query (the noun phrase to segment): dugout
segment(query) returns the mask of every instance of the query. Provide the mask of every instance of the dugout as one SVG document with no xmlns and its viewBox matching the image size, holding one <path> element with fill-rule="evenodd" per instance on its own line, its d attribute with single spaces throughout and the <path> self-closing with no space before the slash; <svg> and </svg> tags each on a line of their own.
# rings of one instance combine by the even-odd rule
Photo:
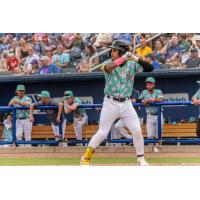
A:
<svg viewBox="0 0 200 200">
<path fill-rule="evenodd" d="M 1 92 L 0 105 L 3 106 L 7 105 L 10 100 L 15 93 L 15 89 L 17 84 L 25 84 L 27 91 L 27 93 L 31 95 L 34 101 L 38 101 L 37 100 L 36 94 L 40 93 L 42 89 L 43 90 L 48 90 L 54 98 L 61 98 L 65 90 L 72 90 L 76 96 L 85 98 L 85 103 L 103 103 L 103 91 L 105 82 L 103 73 L 99 72 L 92 73 L 85 73 L 81 74 L 79 73 L 59 74 L 32 76 L 6 76 L 4 75 L 0 76 L 0 90 Z M 135 80 L 135 88 L 141 92 L 145 87 L 144 81 L 147 76 L 152 76 L 156 78 L 156 87 L 162 90 L 165 95 L 166 93 L 165 100 L 168 101 L 185 101 L 190 100 L 194 93 L 198 90 L 199 86 L 195 81 L 200 80 L 200 69 L 182 69 L 180 70 L 165 70 L 155 71 L 151 73 L 143 73 L 136 75 Z M 191 117 L 198 117 L 198 108 L 194 106 L 186 107 L 188 106 L 173 106 L 164 108 L 164 117 L 177 122 L 183 119 L 188 119 Z M 98 120 L 99 114 L 92 110 L 88 110 L 87 112 L 89 116 L 89 123 L 94 122 Z M 45 123 L 44 118 L 39 118 L 40 123 Z M 140 115 L 146 116 L 143 108 Z"/>
</svg>

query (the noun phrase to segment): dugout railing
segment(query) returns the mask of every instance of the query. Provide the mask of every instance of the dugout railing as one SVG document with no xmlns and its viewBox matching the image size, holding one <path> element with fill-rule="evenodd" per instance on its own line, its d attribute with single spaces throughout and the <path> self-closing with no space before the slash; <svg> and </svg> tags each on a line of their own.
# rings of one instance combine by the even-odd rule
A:
<svg viewBox="0 0 200 200">
<path fill-rule="evenodd" d="M 191 144 L 191 143 L 195 144 L 200 143 L 200 138 L 196 137 L 178 138 L 180 137 L 174 138 L 173 138 L 169 136 L 163 138 L 163 136 L 161 128 L 161 107 L 164 106 L 181 106 L 179 105 L 188 106 L 194 106 L 191 101 L 186 101 L 182 102 L 169 102 L 151 103 L 150 106 L 157 106 L 158 108 L 158 138 L 150 139 L 145 138 L 144 140 L 145 144 L 158 142 L 168 144 L 174 144 L 178 143 Z M 52 145 L 58 145 L 60 141 L 52 140 L 30 140 L 32 141 L 17 140 L 16 135 L 16 111 L 19 110 L 30 109 L 27 107 L 15 107 L 1 106 L 0 109 L 0 114 L 7 112 L 13 113 L 12 114 L 12 137 L 13 135 L 12 141 L 0 141 L 0 145 L 9 144 L 15 144 L 17 145 L 22 144 L 43 145 L 41 144 Z M 112 139 L 110 132 L 109 134 L 106 142 L 111 143 L 128 143 L 132 141 L 128 139 Z M 94 110 L 97 108 L 101 108 L 103 104 L 83 104 L 85 105 L 80 105 L 81 108 L 85 108 L 87 112 L 87 110 Z M 72 145 L 80 143 L 84 144 L 89 142 L 90 138 L 86 138 L 88 139 L 79 140 L 73 139 L 66 142 Z M 55 109 L 58 107 L 54 106 L 41 106 L 36 108 L 36 110 Z M 133 106 L 135 107 L 140 106 L 140 107 L 145 105 L 138 103 L 134 103 Z M 62 128 L 60 123 L 59 128 L 60 135 L 62 135 Z M 95 130 L 94 133 L 92 134 L 95 134 Z"/>
</svg>

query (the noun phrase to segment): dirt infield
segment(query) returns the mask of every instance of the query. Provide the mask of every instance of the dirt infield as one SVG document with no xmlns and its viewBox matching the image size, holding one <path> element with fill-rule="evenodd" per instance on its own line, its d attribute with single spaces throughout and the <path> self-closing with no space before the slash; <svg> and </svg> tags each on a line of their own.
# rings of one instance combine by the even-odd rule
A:
<svg viewBox="0 0 200 200">
<path fill-rule="evenodd" d="M 16 165 L 29 165 L 28 162 L 32 165 L 78 165 L 80 159 L 83 154 L 86 147 L 37 147 L 21 148 L 14 147 L 10 148 L 0 148 L 0 165 L 15 165 L 14 160 L 16 160 Z M 180 147 L 176 146 L 162 146 L 159 153 L 152 152 L 152 149 L 147 146 L 145 148 L 145 156 L 149 162 L 153 165 L 165 166 L 174 165 L 200 165 L 200 146 L 184 146 Z M 122 147 L 101 147 L 96 151 L 94 159 L 94 165 L 115 166 L 127 166 L 136 165 L 136 161 L 134 147 L 124 146 Z"/>
<path fill-rule="evenodd" d="M 3 154 L 0 154 L 0 158 L 82 158 L 80 157 L 84 154 L 80 153 L 16 153 L 12 153 L 8 154 L 7 153 Z M 147 158 L 177 158 L 194 157 L 192 158 L 200 157 L 200 153 L 146 153 L 145 156 Z M 113 158 L 111 157 L 118 158 L 116 157 L 123 158 L 131 158 L 135 157 L 135 154 L 133 153 L 96 153 L 95 156 L 99 158 Z"/>
</svg>

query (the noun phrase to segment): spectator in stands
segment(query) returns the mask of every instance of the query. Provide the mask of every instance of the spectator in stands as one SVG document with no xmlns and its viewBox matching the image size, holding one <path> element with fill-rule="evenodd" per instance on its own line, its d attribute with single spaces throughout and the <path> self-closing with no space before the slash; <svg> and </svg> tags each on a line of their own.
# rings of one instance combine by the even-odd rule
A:
<svg viewBox="0 0 200 200">
<path fill-rule="evenodd" d="M 59 125 L 61 122 L 62 121 L 62 129 L 63 133 L 65 133 L 66 121 L 67 120 L 61 120 L 63 119 L 62 110 L 63 112 L 63 103 L 61 102 L 56 102 L 52 100 L 49 92 L 47 91 L 42 91 L 39 96 L 40 100 L 40 102 L 35 103 L 31 104 L 30 109 L 30 121 L 33 122 L 34 122 L 34 118 L 33 115 L 35 107 L 42 106 L 58 106 L 58 109 L 47 109 L 46 112 L 51 122 L 51 124 L 55 137 L 56 140 L 59 140 L 59 138 L 62 138 L 59 131 Z M 64 137 L 64 134 L 63 135 Z"/>
<path fill-rule="evenodd" d="M 41 66 L 39 68 L 36 73 L 36 74 L 40 75 L 45 74 L 56 74 L 61 73 L 61 70 L 54 64 L 50 64 L 50 60 L 48 56 L 42 56 L 40 59 Z"/>
<path fill-rule="evenodd" d="M 64 48 L 69 50 L 71 47 L 74 40 L 74 34 L 72 33 L 65 33 L 67 34 L 59 35 L 57 37 L 57 43 L 62 45 L 63 47 Z"/>
<path fill-rule="evenodd" d="M 45 47 L 47 47 L 51 46 L 51 40 L 49 34 L 50 33 L 45 33 L 45 34 L 42 38 L 42 39 L 44 46 Z"/>
<path fill-rule="evenodd" d="M 63 68 L 67 68 L 69 66 L 70 60 L 69 54 L 63 52 L 64 50 L 63 46 L 60 44 L 58 44 L 57 47 L 57 54 L 53 55 L 53 64 L 57 65 L 59 67 Z"/>
<path fill-rule="evenodd" d="M 133 43 L 132 42 L 132 35 L 129 33 L 115 33 L 113 36 L 113 40 L 120 40 L 128 43 L 129 44 Z"/>
<path fill-rule="evenodd" d="M 147 45 L 146 39 L 142 37 L 140 40 L 140 47 L 136 49 L 136 54 L 141 57 L 143 58 L 148 54 L 152 54 L 152 49 L 149 47 Z"/>
<path fill-rule="evenodd" d="M 95 33 L 81 33 L 81 34 L 83 41 L 85 47 L 88 43 L 92 43 L 93 44 L 94 43 Z"/>
<path fill-rule="evenodd" d="M 160 69 L 170 69 L 170 67 L 167 63 L 166 65 L 166 60 L 164 56 L 163 58 L 162 54 L 160 57 L 158 57 L 157 61 L 160 65 Z"/>
<path fill-rule="evenodd" d="M 5 38 L 4 36 L 3 41 L 4 50 L 9 50 L 11 47 L 11 43 L 10 45 L 9 40 L 6 36 Z"/>
<path fill-rule="evenodd" d="M 68 53 L 69 53 L 70 57 L 72 60 L 76 59 L 81 58 L 82 50 L 84 49 L 84 45 L 81 34 L 77 33 L 75 33 L 74 36 L 74 38 L 70 46 L 69 45 L 70 50 L 65 51 Z"/>
<path fill-rule="evenodd" d="M 150 41 L 147 40 L 150 39 L 152 37 L 152 33 L 146 33 L 144 37 L 146 40 L 147 42 L 148 41 L 147 44 L 147 46 L 153 49 L 153 45 L 152 40 L 148 40 Z"/>
<path fill-rule="evenodd" d="M 89 61 L 91 57 L 95 54 L 95 50 L 91 43 L 89 43 L 85 48 L 85 53 L 81 60 L 77 66 L 77 71 L 80 72 L 89 72 Z M 96 65 L 99 64 L 99 59 L 98 57 L 96 58 L 92 61 L 92 65 Z"/>
<path fill-rule="evenodd" d="M 98 49 L 105 48 L 112 44 L 113 38 L 113 33 L 99 33 L 96 38 L 96 41 L 94 43 L 94 47 Z"/>
<path fill-rule="evenodd" d="M 11 47 L 10 51 L 14 51 L 13 52 L 15 55 L 16 57 L 17 44 L 18 43 L 14 40 L 13 39 L 11 43 Z"/>
<path fill-rule="evenodd" d="M 153 53 L 154 59 L 157 60 L 158 60 L 159 57 L 163 56 L 164 57 L 163 49 L 164 45 L 164 44 L 163 40 L 159 39 L 158 38 L 155 42 L 155 49 Z"/>
<path fill-rule="evenodd" d="M 163 49 L 163 51 L 165 54 L 167 61 L 167 63 L 170 63 L 175 61 L 173 60 L 177 58 L 177 56 L 181 56 L 181 49 L 178 44 L 178 38 L 175 34 L 174 36 L 172 36 L 171 40 L 167 43 Z"/>
<path fill-rule="evenodd" d="M 16 52 L 16 56 L 20 63 L 22 63 L 22 65 L 23 65 L 25 61 L 27 56 L 29 55 L 28 52 L 28 46 L 25 39 L 22 37 L 21 37 L 19 41 L 19 46 L 17 48 Z"/>
<path fill-rule="evenodd" d="M 199 68 L 200 66 L 200 57 L 198 56 L 198 52 L 197 48 L 192 48 L 190 51 L 190 57 L 185 63 L 183 66 L 185 68 Z"/>
<path fill-rule="evenodd" d="M 34 52 L 34 47 L 33 45 L 29 45 L 28 48 L 28 54 L 29 54 L 26 59 L 24 66 L 24 69 L 21 75 L 28 75 L 32 70 L 32 63 L 31 65 L 32 60 L 37 60 L 37 61 L 39 60 L 39 56 Z"/>
<path fill-rule="evenodd" d="M 46 47 L 45 50 L 45 55 L 49 57 L 50 63 L 53 63 L 53 59 L 52 48 L 50 47 Z"/>
<path fill-rule="evenodd" d="M 151 64 L 154 68 L 154 70 L 156 70 L 160 69 L 160 64 L 156 61 L 155 60 L 153 56 L 153 54 L 147 54 L 145 57 L 145 61 L 146 61 Z"/>
<path fill-rule="evenodd" d="M 7 63 L 9 56 L 8 57 L 9 53 L 9 52 L 5 50 L 2 54 L 1 63 L 1 71 L 7 71 Z"/>
<path fill-rule="evenodd" d="M 32 69 L 30 73 L 28 74 L 31 75 L 36 75 L 38 70 L 39 70 L 38 67 L 39 69 L 38 64 L 38 60 L 35 59 L 31 61 Z"/>
<path fill-rule="evenodd" d="M 19 64 L 19 62 L 15 55 L 13 51 L 9 51 L 7 63 L 7 71 L 10 71 L 16 74 L 20 73 Z"/>
<path fill-rule="evenodd" d="M 44 45 L 42 37 L 38 37 L 38 40 L 34 47 L 34 49 L 37 55 L 38 54 L 40 56 L 46 55 L 45 54 L 45 45 Z"/>
<path fill-rule="evenodd" d="M 172 61 L 168 62 L 168 63 L 170 67 L 170 69 L 182 69 L 183 68 L 181 63 L 181 59 L 180 55 L 176 55 L 173 59 Z"/>
<path fill-rule="evenodd" d="M 187 37 L 185 33 L 180 33 L 182 34 L 178 34 L 178 39 L 179 43 L 178 43 L 180 48 L 181 48 L 182 53 L 188 52 L 190 48 L 190 44 L 188 43 L 186 39 Z"/>
<path fill-rule="evenodd" d="M 198 56 L 200 56 L 200 35 L 196 35 L 195 40 L 195 45 L 198 51 Z"/>
</svg>

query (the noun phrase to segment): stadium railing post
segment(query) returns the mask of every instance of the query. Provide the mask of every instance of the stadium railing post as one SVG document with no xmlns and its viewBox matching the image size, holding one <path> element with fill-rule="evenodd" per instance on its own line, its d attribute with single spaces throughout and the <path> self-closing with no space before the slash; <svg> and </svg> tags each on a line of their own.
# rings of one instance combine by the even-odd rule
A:
<svg viewBox="0 0 200 200">
<path fill-rule="evenodd" d="M 14 145 L 16 141 L 16 110 L 14 107 L 12 110 L 12 132 L 13 140 L 12 141 Z"/>
<path fill-rule="evenodd" d="M 158 139 L 160 143 L 162 140 L 162 134 L 161 121 L 161 105 L 159 105 L 158 108 L 158 120 L 157 118 L 158 122 Z"/>
</svg>

